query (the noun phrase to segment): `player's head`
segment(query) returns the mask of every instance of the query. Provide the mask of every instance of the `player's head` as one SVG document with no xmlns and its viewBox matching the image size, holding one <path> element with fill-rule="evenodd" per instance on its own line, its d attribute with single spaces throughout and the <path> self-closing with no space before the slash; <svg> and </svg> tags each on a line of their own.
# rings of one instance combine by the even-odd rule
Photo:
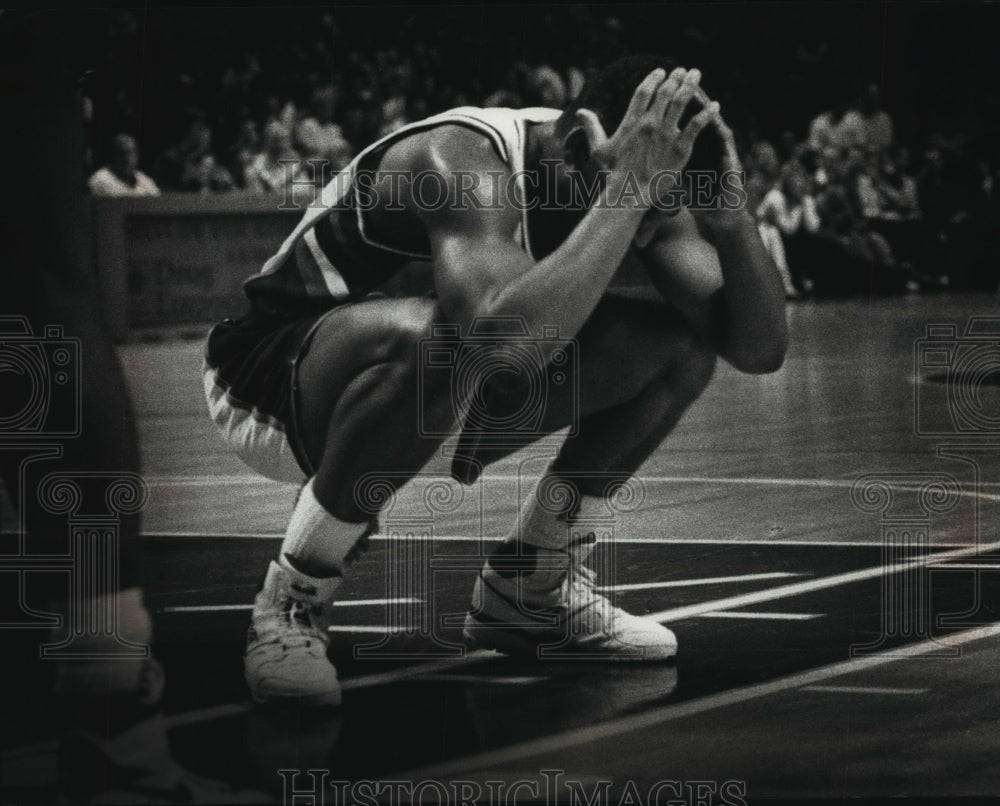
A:
<svg viewBox="0 0 1000 806">
<path fill-rule="evenodd" d="M 556 135 L 565 141 L 567 161 L 577 168 L 583 168 L 589 158 L 589 151 L 576 112 L 581 109 L 588 109 L 596 114 L 608 136 L 613 135 L 623 118 L 638 85 L 656 68 L 663 68 L 668 75 L 678 64 L 672 58 L 650 54 L 638 54 L 621 58 L 608 64 L 587 82 L 577 97 L 565 109 L 556 124 Z M 719 170 L 723 152 L 722 140 L 713 126 L 707 126 L 696 140 L 688 166 L 689 170 Z M 691 98 L 679 123 L 681 130 L 689 119 L 702 108 L 705 96 Z"/>
<path fill-rule="evenodd" d="M 135 139 L 127 134 L 117 134 L 112 138 L 110 163 L 113 169 L 120 175 L 131 178 L 135 173 L 138 167 L 138 148 Z"/>
</svg>

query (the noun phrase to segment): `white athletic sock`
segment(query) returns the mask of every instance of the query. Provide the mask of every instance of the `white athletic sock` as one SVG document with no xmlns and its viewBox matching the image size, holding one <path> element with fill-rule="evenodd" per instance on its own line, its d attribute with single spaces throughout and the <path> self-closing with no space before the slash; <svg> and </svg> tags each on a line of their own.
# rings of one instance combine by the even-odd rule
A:
<svg viewBox="0 0 1000 806">
<path fill-rule="evenodd" d="M 547 470 L 531 490 L 521 505 L 516 522 L 506 541 L 520 541 L 529 545 L 553 551 L 565 551 L 568 539 L 568 535 L 566 519 L 567 513 L 554 506 L 554 497 L 551 493 L 553 480 L 551 473 Z"/>
<path fill-rule="evenodd" d="M 608 513 L 602 497 L 581 495 L 573 512 L 569 511 L 575 499 L 574 495 L 559 496 L 560 483 L 548 468 L 522 504 L 515 526 L 506 539 L 500 555 L 509 558 L 516 555 L 513 549 L 520 544 L 518 554 L 534 557 L 534 571 L 521 575 L 527 587 L 540 590 L 550 589 L 560 584 L 570 564 L 584 562 L 595 544 L 589 522 L 595 516 Z"/>
<path fill-rule="evenodd" d="M 343 576 L 349 556 L 359 541 L 370 529 L 370 523 L 349 523 L 339 520 L 327 511 L 316 499 L 313 489 L 313 479 L 310 479 L 302 489 L 292 514 L 281 548 L 281 554 L 301 573 L 318 578 L 336 576 Z"/>
<path fill-rule="evenodd" d="M 609 509 L 603 496 L 581 495 L 577 509 L 568 520 L 568 540 L 569 552 L 575 565 L 583 564 L 587 561 L 601 533 L 607 530 Z"/>
</svg>

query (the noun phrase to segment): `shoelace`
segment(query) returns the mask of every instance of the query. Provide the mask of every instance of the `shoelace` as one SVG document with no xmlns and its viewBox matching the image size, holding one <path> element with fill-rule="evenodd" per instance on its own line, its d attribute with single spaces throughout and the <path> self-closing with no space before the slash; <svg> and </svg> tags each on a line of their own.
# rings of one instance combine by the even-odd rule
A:
<svg viewBox="0 0 1000 806">
<path fill-rule="evenodd" d="M 287 625 L 292 628 L 287 638 L 294 637 L 305 641 L 308 646 L 312 640 L 323 640 L 325 637 L 321 627 L 317 623 L 315 619 L 321 615 L 321 607 L 317 605 L 311 605 L 299 600 L 287 598 L 282 605 L 282 617 Z M 287 639 L 282 642 L 287 644 Z"/>
<path fill-rule="evenodd" d="M 582 614 L 597 612 L 602 632 L 608 632 L 611 623 L 618 608 L 614 607 L 606 597 L 597 592 L 596 587 L 597 573 L 592 569 L 583 565 L 575 565 L 567 576 L 567 599 L 578 605 L 575 609 L 571 610 L 571 618 L 580 619 Z"/>
</svg>

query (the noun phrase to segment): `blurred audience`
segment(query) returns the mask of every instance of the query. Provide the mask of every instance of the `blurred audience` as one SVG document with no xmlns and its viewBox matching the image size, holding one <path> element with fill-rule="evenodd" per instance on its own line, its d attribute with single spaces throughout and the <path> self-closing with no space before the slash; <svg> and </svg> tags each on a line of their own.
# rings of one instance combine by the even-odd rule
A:
<svg viewBox="0 0 1000 806">
<path fill-rule="evenodd" d="M 157 164 L 155 172 L 160 185 L 166 189 L 196 192 L 204 194 L 229 192 L 234 189 L 236 184 L 231 174 L 223 165 L 219 164 L 211 150 L 212 144 L 212 130 L 202 117 L 194 117 L 184 138 L 176 145 L 167 150 Z"/>
<path fill-rule="evenodd" d="M 112 140 L 110 157 L 107 165 L 97 170 L 86 182 L 91 194 L 98 196 L 157 196 L 160 192 L 159 188 L 153 180 L 139 169 L 139 153 L 137 144 L 134 138 L 127 134 L 118 134 Z"/>
<path fill-rule="evenodd" d="M 164 149 L 150 172 L 163 191 L 223 192 L 238 187 L 257 194 L 324 184 L 369 143 L 411 122 L 459 105 L 562 107 L 578 94 L 588 75 L 611 59 L 631 51 L 634 29 L 599 7 L 574 7 L 573 12 L 545 13 L 508 60 L 483 57 L 502 40 L 502 31 L 464 29 L 460 12 L 446 11 L 430 26 L 415 14 L 401 19 L 393 32 L 377 34 L 324 11 L 298 24 L 298 47 L 264 34 L 233 42 L 211 59 L 202 52 L 174 54 L 178 94 L 173 109 L 209 109 L 210 117 L 198 116 L 178 143 Z M 977 142 L 975 149 L 959 137 L 932 136 L 919 140 L 897 129 L 884 99 L 898 96 L 901 88 L 857 81 L 859 72 L 838 70 L 838 61 L 851 55 L 825 34 L 767 62 L 766 75 L 785 69 L 789 93 L 770 105 L 756 84 L 725 57 L 725 29 L 717 25 L 686 24 L 677 31 L 677 54 L 719 52 L 706 60 L 705 73 L 719 82 L 705 88 L 729 111 L 734 129 L 750 137 L 743 150 L 749 210 L 755 211 L 762 237 L 782 270 L 788 294 L 900 291 L 933 277 L 958 289 L 997 290 L 997 149 Z M 123 153 L 94 175 L 95 192 L 140 192 Z M 809 118 L 812 98 L 825 110 Z M 219 135 L 219 160 L 212 149 L 213 131 Z M 134 101 L 122 96 L 120 106 L 134 109 Z M 150 148 L 163 148 L 153 131 Z"/>
<path fill-rule="evenodd" d="M 816 116 L 810 124 L 808 142 L 811 147 L 829 159 L 835 159 L 841 151 L 860 145 L 864 142 L 864 131 L 857 116 L 850 116 L 845 106 L 837 106 Z"/>
<path fill-rule="evenodd" d="M 301 154 L 304 162 L 311 163 L 314 179 L 317 185 L 322 186 L 337 172 L 343 169 L 350 161 L 353 156 L 353 149 L 340 126 L 334 122 L 337 94 L 335 86 L 331 84 L 317 88 L 312 94 L 309 112 L 299 120 L 294 133 L 295 145 Z"/>
<path fill-rule="evenodd" d="M 278 192 L 291 188 L 294 184 L 308 181 L 302 169 L 299 155 L 292 146 L 290 132 L 280 123 L 272 120 L 265 128 L 263 140 L 263 149 L 253 160 L 245 172 L 246 189 L 253 192 L 264 193 Z"/>
<path fill-rule="evenodd" d="M 861 132 L 861 143 L 870 153 L 879 154 L 893 142 L 893 126 L 891 118 L 885 110 L 881 108 L 879 88 L 877 84 L 868 84 L 859 101 L 858 107 L 847 112 L 845 119 L 848 130 Z"/>
<path fill-rule="evenodd" d="M 260 138 L 257 125 L 253 120 L 247 119 L 241 123 L 237 137 L 229 150 L 229 170 L 239 188 L 246 188 L 246 177 L 247 171 L 260 152 Z"/>
<path fill-rule="evenodd" d="M 756 216 L 761 237 L 781 274 L 787 298 L 794 298 L 800 295 L 793 281 L 786 255 L 784 240 L 793 237 L 802 229 L 809 233 L 817 232 L 821 225 L 816 208 L 816 203 L 811 193 L 811 181 L 800 163 L 790 162 L 785 165 L 777 183 L 769 190 L 756 210 Z"/>
</svg>

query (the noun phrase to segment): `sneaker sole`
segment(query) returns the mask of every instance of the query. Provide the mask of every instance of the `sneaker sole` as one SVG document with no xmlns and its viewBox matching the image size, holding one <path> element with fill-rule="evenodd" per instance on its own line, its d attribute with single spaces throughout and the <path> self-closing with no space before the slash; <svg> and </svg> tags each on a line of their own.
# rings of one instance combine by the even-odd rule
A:
<svg viewBox="0 0 1000 806">
<path fill-rule="evenodd" d="M 256 705 L 266 708 L 287 708 L 291 707 L 320 708 L 339 708 L 343 702 L 343 698 L 339 694 L 335 696 L 327 694 L 305 694 L 301 696 L 277 696 L 273 695 L 265 696 L 251 692 L 250 697 Z"/>
<path fill-rule="evenodd" d="M 319 708 L 328 707 L 339 707 L 342 703 L 342 694 L 339 690 L 335 692 L 327 692 L 316 694 L 286 695 L 274 694 L 261 694 L 255 691 L 251 691 L 251 698 L 256 705 L 269 708 L 277 708 L 290 706 Z"/>
</svg>

